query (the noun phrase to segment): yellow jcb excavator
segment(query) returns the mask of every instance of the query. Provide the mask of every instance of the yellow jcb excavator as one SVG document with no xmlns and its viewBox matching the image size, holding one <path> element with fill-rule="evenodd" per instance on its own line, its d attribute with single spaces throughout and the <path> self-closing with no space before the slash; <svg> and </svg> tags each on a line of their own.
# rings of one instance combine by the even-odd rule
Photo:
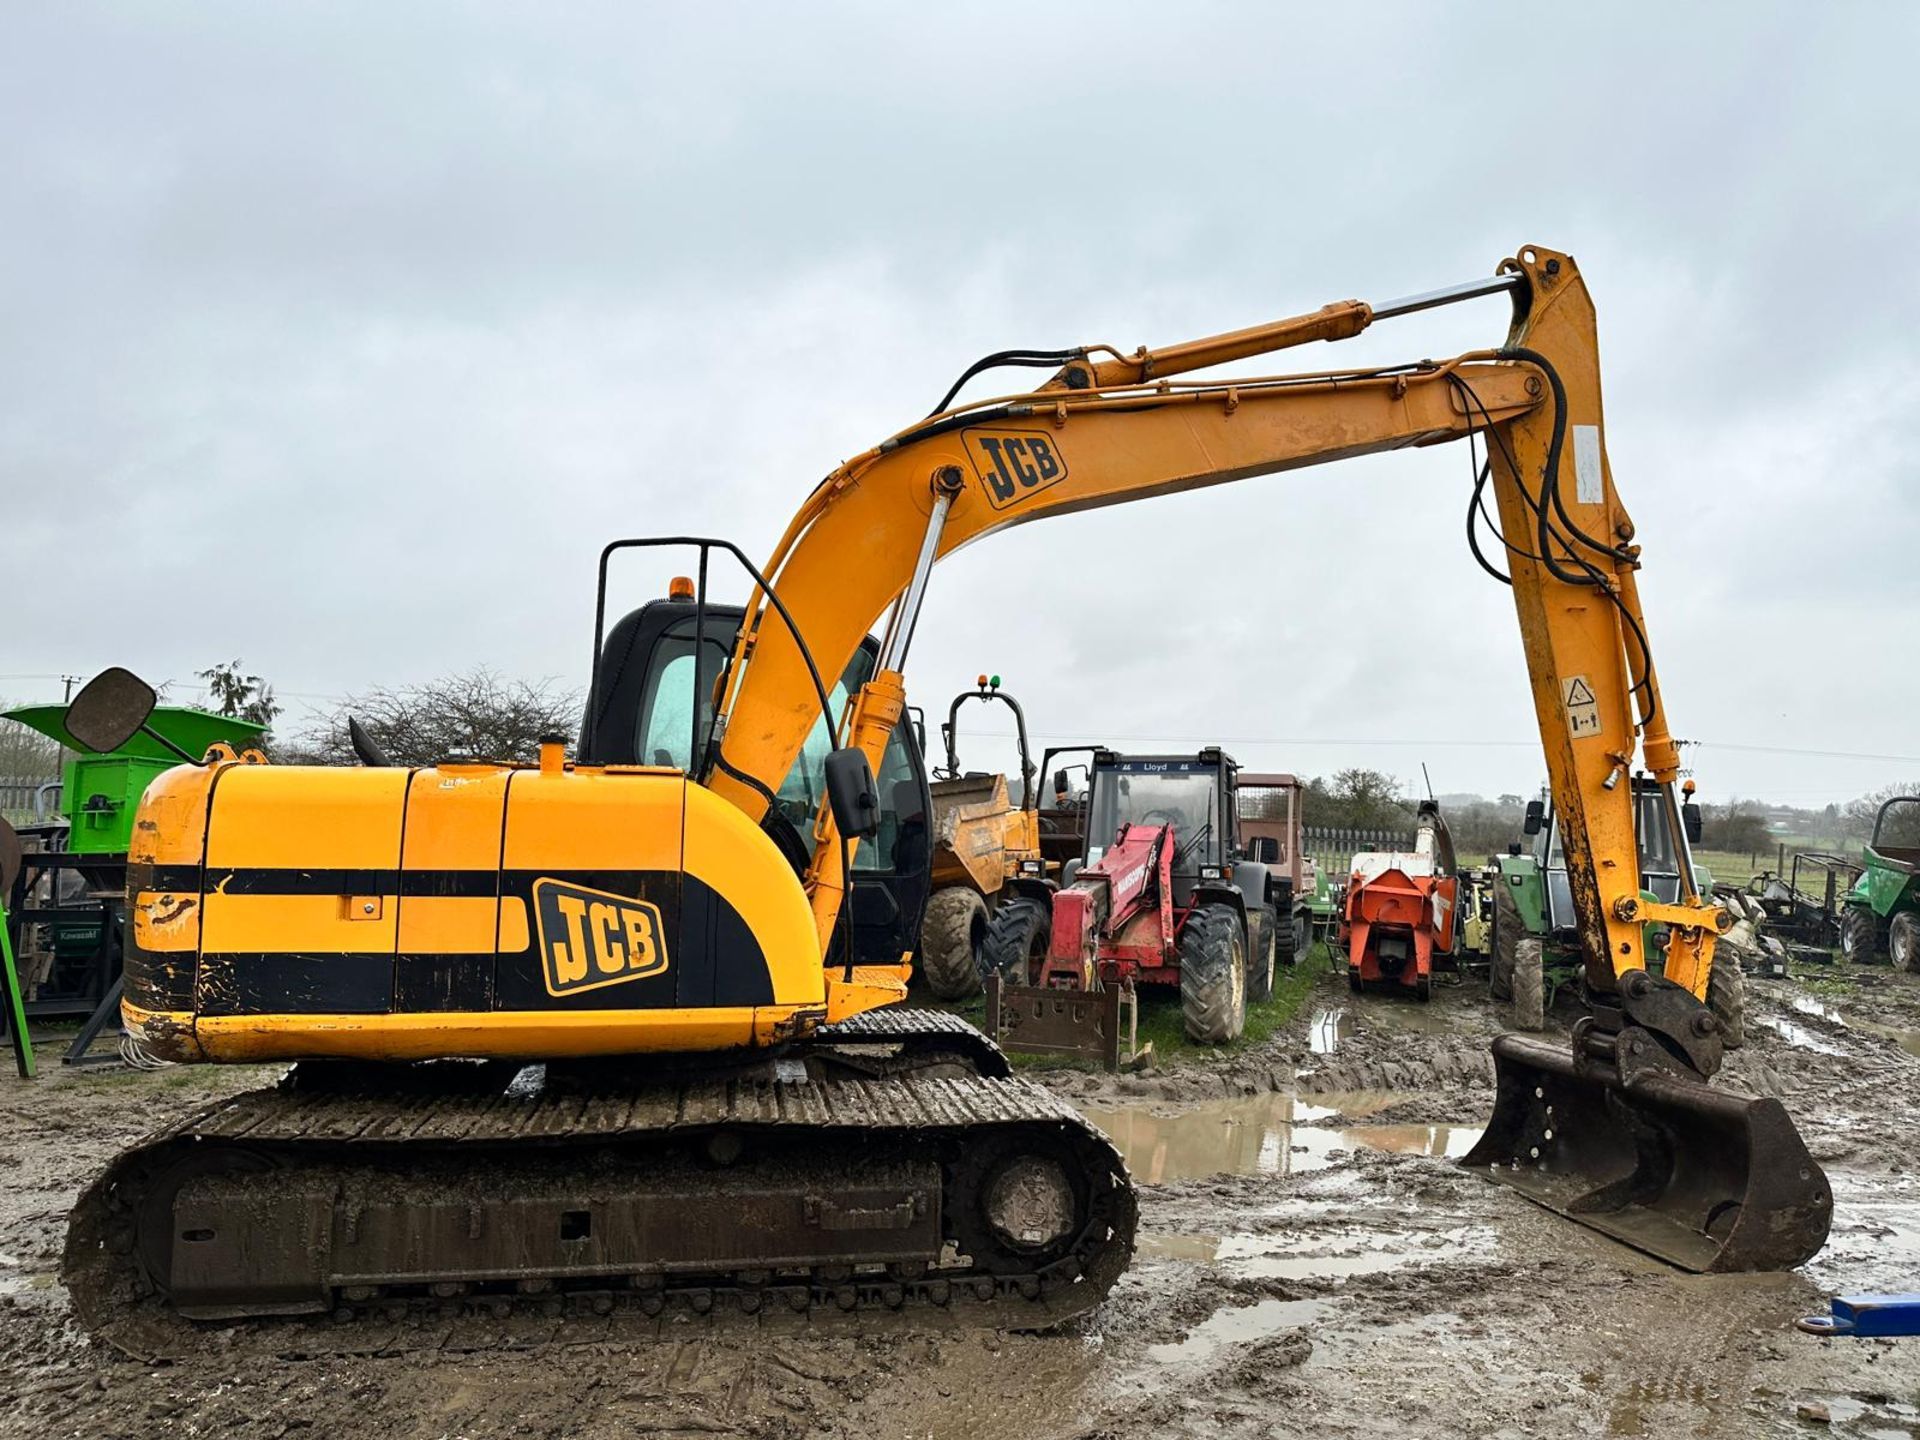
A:
<svg viewBox="0 0 1920 1440">
<path fill-rule="evenodd" d="M 174 1062 L 295 1061 L 284 1083 L 212 1106 L 120 1157 L 77 1204 L 64 1269 L 81 1320 L 134 1351 L 191 1346 L 191 1319 L 331 1311 L 341 1322 L 531 1305 L 648 1321 L 712 1313 L 915 1314 L 925 1323 L 1043 1326 L 1095 1304 L 1129 1262 L 1135 1201 L 1122 1163 L 1104 1139 L 955 1019 L 902 1009 L 909 964 L 864 960 L 844 936 L 855 847 L 905 843 L 910 826 L 877 782 L 904 706 L 902 671 L 937 558 L 997 530 L 1039 518 L 1382 451 L 1460 439 L 1485 446 L 1468 505 L 1475 558 L 1512 587 L 1584 951 L 1589 1012 L 1568 1043 L 1501 1036 L 1497 1110 L 1470 1161 L 1554 1208 L 1694 1270 L 1792 1267 L 1824 1243 L 1828 1187 L 1779 1104 L 1710 1087 L 1722 1046 L 1704 997 L 1723 913 L 1689 885 L 1674 904 L 1647 904 L 1637 875 L 1632 775 L 1658 783 L 1675 850 L 1688 851 L 1675 785 L 1680 771 L 1635 585 L 1641 552 L 1607 466 L 1593 306 L 1571 256 L 1528 246 L 1486 279 L 1377 307 L 1359 301 L 1166 349 L 1005 352 L 981 362 L 1054 368 L 1039 390 L 937 410 L 833 471 L 808 495 L 761 572 L 726 542 L 704 541 L 675 625 L 603 644 L 608 556 L 603 553 L 589 715 L 573 762 L 556 740 L 530 765 L 467 763 L 334 769 L 276 766 L 219 747 L 157 779 L 141 803 L 132 855 L 124 1023 L 139 1045 Z M 1443 361 L 1259 378 L 1183 379 L 1192 372 L 1312 341 L 1340 341 L 1390 317 L 1483 295 L 1511 300 L 1506 343 Z M 75 700 L 68 730 L 105 747 L 137 728 L 152 692 L 112 671 Z M 729 552 L 753 578 L 751 600 L 731 639 L 707 644 L 708 563 Z M 1641 936 L 1649 921 L 1669 927 L 1663 974 L 1649 974 Z M 822 679 L 857 680 L 843 714 Z M 782 788 L 804 751 L 807 785 Z"/>
</svg>

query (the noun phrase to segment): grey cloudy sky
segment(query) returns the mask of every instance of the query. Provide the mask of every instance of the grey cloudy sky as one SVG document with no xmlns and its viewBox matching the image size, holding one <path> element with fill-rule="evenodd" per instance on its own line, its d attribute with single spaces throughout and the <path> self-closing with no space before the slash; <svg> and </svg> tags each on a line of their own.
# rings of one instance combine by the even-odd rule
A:
<svg viewBox="0 0 1920 1440">
<path fill-rule="evenodd" d="M 349 690 L 471 667 L 582 679 L 598 547 L 616 533 L 720 532 L 763 555 L 818 475 L 923 412 L 970 359 L 1001 346 L 1164 343 L 1355 297 L 1380 300 L 1477 276 L 1528 241 L 1573 251 L 1599 303 L 1613 470 L 1647 549 L 1642 585 L 1671 712 L 1706 791 L 1818 804 L 1919 774 L 1920 619 L 1920 203 L 1913 94 L 1920 12 L 1909 5 L 1568 7 L 1531 5 L 254 5 L 43 6 L 15 1 L 0 50 L 0 534 L 12 583 L 0 657 L 0 694 L 58 696 L 57 675 L 122 662 L 164 679 L 237 654 L 305 707 Z M 909 671 L 914 698 L 934 709 L 981 668 L 1002 672 L 1046 736 L 1189 746 L 1220 736 L 1248 763 L 1314 772 L 1363 763 L 1448 790 L 1531 790 L 1542 773 L 1509 597 L 1475 570 L 1461 538 L 1468 458 L 1446 446 L 1040 523 L 972 547 L 939 570 Z M 1499 300 L 1387 325 L 1295 368 L 1446 354 L 1501 338 Z"/>
</svg>

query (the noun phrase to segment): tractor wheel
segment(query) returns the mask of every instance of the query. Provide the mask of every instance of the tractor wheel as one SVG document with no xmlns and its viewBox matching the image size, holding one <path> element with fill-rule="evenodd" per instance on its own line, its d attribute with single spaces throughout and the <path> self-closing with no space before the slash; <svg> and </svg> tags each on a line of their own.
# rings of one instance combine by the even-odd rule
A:
<svg viewBox="0 0 1920 1440">
<path fill-rule="evenodd" d="M 944 1001 L 960 1000 L 979 993 L 981 979 L 977 954 L 988 928 L 988 909 L 982 896 L 966 886 L 953 886 L 937 890 L 928 902 L 922 924 L 919 969 L 933 995 Z"/>
<path fill-rule="evenodd" d="M 1045 954 L 1050 937 L 1051 907 L 1045 902 L 1033 896 L 1014 896 L 1003 901 L 989 923 L 978 951 L 979 975 L 983 980 L 989 973 L 998 973 L 1005 984 L 1031 985 L 1037 977 L 1038 963 Z"/>
<path fill-rule="evenodd" d="M 1292 949 L 1287 964 L 1292 965 L 1307 957 L 1313 945 L 1311 914 L 1303 909 L 1295 913 L 1291 927 L 1292 941 Z"/>
<path fill-rule="evenodd" d="M 1843 959 L 1852 964 L 1873 963 L 1877 957 L 1878 945 L 1877 922 L 1871 911 L 1861 906 L 1850 906 L 1845 910 L 1840 923 L 1840 952 Z"/>
<path fill-rule="evenodd" d="M 1742 1048 L 1744 1041 L 1745 976 L 1737 960 L 1728 951 L 1716 951 L 1711 964 L 1706 1000 L 1709 1009 L 1719 1023 L 1722 1042 L 1726 1049 Z"/>
<path fill-rule="evenodd" d="M 1276 918 L 1275 949 L 1275 966 L 1290 968 L 1301 958 L 1305 947 L 1300 944 L 1300 932 L 1304 922 L 1304 916 L 1297 914 L 1287 917 Z"/>
<path fill-rule="evenodd" d="M 1490 994 L 1494 1000 L 1510 1000 L 1513 996 L 1512 981 L 1516 960 L 1516 948 L 1523 935 L 1524 929 L 1516 902 L 1512 897 L 1510 884 L 1502 877 L 1496 881 L 1490 970 L 1489 974 Z"/>
<path fill-rule="evenodd" d="M 1246 998 L 1249 1003 L 1265 1002 L 1272 997 L 1278 949 L 1278 921 L 1273 907 L 1262 905 L 1254 912 L 1248 934 L 1249 948 L 1247 959 Z"/>
<path fill-rule="evenodd" d="M 1544 942 L 1538 938 L 1531 937 L 1515 942 L 1513 967 L 1509 977 L 1514 1010 L 1514 1024 L 1519 1030 L 1538 1031 L 1544 1028 Z"/>
<path fill-rule="evenodd" d="M 1911 973 L 1920 973 L 1920 912 L 1902 911 L 1893 916 L 1889 926 L 1888 953 L 1892 964 Z"/>
<path fill-rule="evenodd" d="M 1179 942 L 1180 990 L 1185 1032 L 1190 1041 L 1201 1044 L 1223 1044 L 1238 1038 L 1244 1029 L 1247 992 L 1245 935 L 1239 914 L 1227 904 L 1203 905 L 1190 916 Z"/>
</svg>

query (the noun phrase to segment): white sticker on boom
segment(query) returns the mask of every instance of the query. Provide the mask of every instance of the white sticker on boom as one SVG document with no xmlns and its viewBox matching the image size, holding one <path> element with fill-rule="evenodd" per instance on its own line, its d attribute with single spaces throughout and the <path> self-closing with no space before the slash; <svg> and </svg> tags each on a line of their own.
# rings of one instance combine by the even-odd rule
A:
<svg viewBox="0 0 1920 1440">
<path fill-rule="evenodd" d="M 1599 426 L 1575 424 L 1572 428 L 1576 477 L 1576 497 L 1579 504 L 1598 504 L 1604 501 L 1604 487 Z"/>
<path fill-rule="evenodd" d="M 1563 706 L 1567 715 L 1570 732 L 1576 738 L 1600 734 L 1602 726 L 1596 697 L 1585 676 L 1571 676 L 1562 685 Z"/>
</svg>

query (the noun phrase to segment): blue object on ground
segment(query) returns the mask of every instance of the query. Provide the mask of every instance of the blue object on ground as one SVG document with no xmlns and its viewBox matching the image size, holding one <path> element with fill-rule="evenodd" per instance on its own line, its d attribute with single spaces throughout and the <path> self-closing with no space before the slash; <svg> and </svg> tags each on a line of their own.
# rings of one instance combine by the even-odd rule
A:
<svg viewBox="0 0 1920 1440">
<path fill-rule="evenodd" d="M 1832 1298 L 1831 1315 L 1807 1315 L 1796 1322 L 1803 1331 L 1822 1336 L 1887 1337 L 1920 1335 L 1920 1293 L 1886 1295 L 1863 1295 Z"/>
</svg>

